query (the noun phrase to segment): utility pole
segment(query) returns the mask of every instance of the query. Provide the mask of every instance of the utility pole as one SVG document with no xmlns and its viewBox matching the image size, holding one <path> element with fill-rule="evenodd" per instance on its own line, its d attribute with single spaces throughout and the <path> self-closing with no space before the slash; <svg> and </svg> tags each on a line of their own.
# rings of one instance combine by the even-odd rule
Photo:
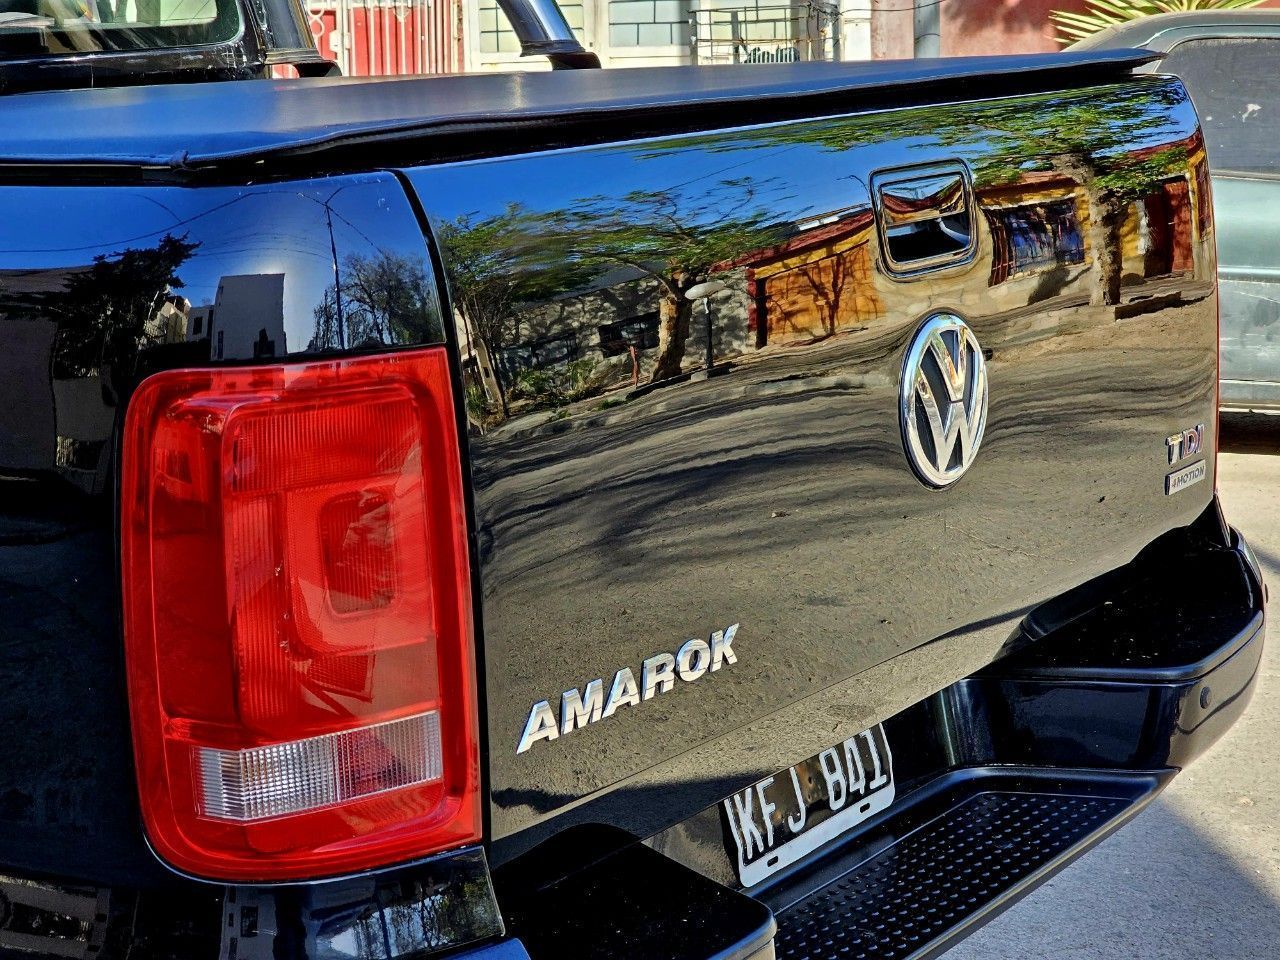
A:
<svg viewBox="0 0 1280 960">
<path fill-rule="evenodd" d="M 332 220 L 332 215 L 330 203 L 332 196 L 323 203 L 325 210 L 331 249 L 333 267 L 335 298 L 335 307 L 339 349 L 345 349 L 345 329 L 343 309 L 340 273 Z"/>
</svg>

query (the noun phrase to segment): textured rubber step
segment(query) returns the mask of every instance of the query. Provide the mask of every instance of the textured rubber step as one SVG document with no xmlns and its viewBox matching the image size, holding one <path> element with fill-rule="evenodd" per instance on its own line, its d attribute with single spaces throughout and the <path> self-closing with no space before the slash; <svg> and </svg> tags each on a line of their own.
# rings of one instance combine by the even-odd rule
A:
<svg viewBox="0 0 1280 960">
<path fill-rule="evenodd" d="M 895 960 L 931 953 L 953 940 L 961 930 L 993 915 L 997 904 L 1005 905 L 1043 880 L 1134 807 L 1137 797 L 982 789 L 868 856 L 854 852 L 845 857 L 850 869 L 778 913 L 777 956 L 780 960 Z"/>
</svg>

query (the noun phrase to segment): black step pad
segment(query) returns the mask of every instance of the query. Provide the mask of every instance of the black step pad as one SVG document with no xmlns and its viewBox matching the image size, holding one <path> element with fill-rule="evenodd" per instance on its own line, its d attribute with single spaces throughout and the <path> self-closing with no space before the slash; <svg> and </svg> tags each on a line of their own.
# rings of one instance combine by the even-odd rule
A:
<svg viewBox="0 0 1280 960">
<path fill-rule="evenodd" d="M 991 790 L 975 794 L 856 865 L 852 870 L 779 913 L 776 946 L 778 960 L 898 960 L 926 951 L 976 919 L 1021 886 L 1028 886 L 1049 866 L 1124 813 L 1134 801 L 1130 798 Z"/>
</svg>

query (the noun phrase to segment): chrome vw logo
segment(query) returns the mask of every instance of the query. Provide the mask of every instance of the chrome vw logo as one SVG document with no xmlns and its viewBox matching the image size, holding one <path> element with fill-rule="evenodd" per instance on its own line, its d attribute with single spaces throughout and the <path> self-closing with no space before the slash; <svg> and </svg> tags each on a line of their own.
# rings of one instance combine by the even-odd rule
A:
<svg viewBox="0 0 1280 960">
<path fill-rule="evenodd" d="M 900 388 L 900 414 L 906 457 L 922 482 L 940 489 L 957 481 L 972 464 L 982 440 L 987 415 L 988 389 L 985 362 L 977 337 L 964 321 L 952 314 L 942 313 L 929 317 L 918 330 L 906 354 Z"/>
</svg>

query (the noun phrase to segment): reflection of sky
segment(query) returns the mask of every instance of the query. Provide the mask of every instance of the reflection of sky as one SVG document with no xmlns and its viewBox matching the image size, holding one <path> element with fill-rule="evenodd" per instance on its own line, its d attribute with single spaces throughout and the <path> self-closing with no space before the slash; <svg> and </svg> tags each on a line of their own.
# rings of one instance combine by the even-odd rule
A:
<svg viewBox="0 0 1280 960">
<path fill-rule="evenodd" d="M 852 168 L 848 157 L 812 144 L 783 144 L 762 147 L 757 137 L 743 138 L 740 147 L 712 149 L 689 145 L 697 140 L 680 138 L 664 142 L 665 150 L 652 143 L 621 146 L 576 148 L 504 159 L 475 161 L 420 170 L 424 202 L 442 223 L 470 214 L 482 219 L 500 212 L 514 195 L 534 211 L 566 210 L 603 196 L 670 191 L 679 198 L 681 207 L 711 220 L 727 212 L 710 201 L 729 201 L 733 194 L 743 195 L 749 187 L 745 182 L 734 190 L 723 185 L 732 181 L 747 181 L 755 188 L 758 205 L 777 210 L 779 222 L 788 222 L 867 202 L 866 189 L 846 176 Z M 728 213 L 745 214 L 751 211 L 736 208 Z M 697 217 L 684 225 L 698 225 Z M 600 177 L 607 168 L 607 181 Z"/>
<path fill-rule="evenodd" d="M 672 137 L 621 145 L 588 146 L 494 160 L 479 160 L 412 171 L 437 224 L 468 215 L 478 220 L 500 213 L 514 196 L 535 212 L 571 209 L 606 195 L 620 197 L 630 192 L 674 191 L 685 208 L 709 219 L 718 212 L 704 201 L 714 191 L 717 200 L 729 198 L 726 182 L 745 179 L 755 184 L 761 205 L 775 208 L 782 223 L 809 218 L 868 202 L 865 175 L 886 168 L 961 159 L 992 164 L 1043 164 L 1056 110 L 1088 111 L 1101 121 L 1108 105 L 1095 90 L 972 104 L 964 104 L 760 127 L 752 130 Z M 1144 98 L 1130 89 L 1118 94 L 1113 144 L 1099 136 L 1099 154 L 1110 155 L 1176 141 L 1195 125 L 1189 101 L 1171 103 L 1168 95 Z M 818 131 L 825 143 L 800 142 L 797 131 Z M 1044 137 L 1032 136 L 1038 125 L 1044 127 Z"/>
<path fill-rule="evenodd" d="M 983 155 L 992 145 L 976 129 L 965 146 L 940 147 L 936 139 L 924 133 L 876 142 L 875 117 L 818 121 L 833 133 L 846 126 L 849 142 L 859 144 L 842 151 L 829 144 L 788 142 L 787 135 L 802 125 L 786 125 L 736 133 L 672 138 L 619 146 L 584 147 L 492 160 L 480 160 L 410 172 L 437 225 L 469 215 L 474 222 L 502 213 L 513 196 L 531 211 L 554 211 L 595 204 L 601 198 L 668 191 L 678 197 L 680 210 L 688 216 L 683 226 L 698 226 L 729 216 L 751 214 L 745 199 L 748 189 L 755 189 L 754 206 L 775 213 L 778 225 L 813 220 L 870 204 L 866 173 L 885 168 Z"/>
<path fill-rule="evenodd" d="M 381 248 L 419 257 L 426 255 L 421 233 L 406 204 L 387 201 L 401 190 L 389 177 L 351 177 L 311 183 L 270 185 L 255 188 L 101 187 L 38 187 L 42 205 L 37 215 L 24 219 L 15 213 L 32 210 L 30 189 L 0 186 L 0 230 L 0 256 L 6 269 L 46 269 L 88 265 L 95 255 L 153 246 L 167 233 L 201 243 L 193 258 L 177 271 L 186 285 L 179 291 L 195 305 L 213 302 L 221 276 L 285 273 L 285 312 L 293 343 L 297 327 L 311 323 L 312 311 L 334 276 L 325 201 L 332 213 L 333 240 L 341 260 L 350 254 L 372 256 Z"/>
</svg>

